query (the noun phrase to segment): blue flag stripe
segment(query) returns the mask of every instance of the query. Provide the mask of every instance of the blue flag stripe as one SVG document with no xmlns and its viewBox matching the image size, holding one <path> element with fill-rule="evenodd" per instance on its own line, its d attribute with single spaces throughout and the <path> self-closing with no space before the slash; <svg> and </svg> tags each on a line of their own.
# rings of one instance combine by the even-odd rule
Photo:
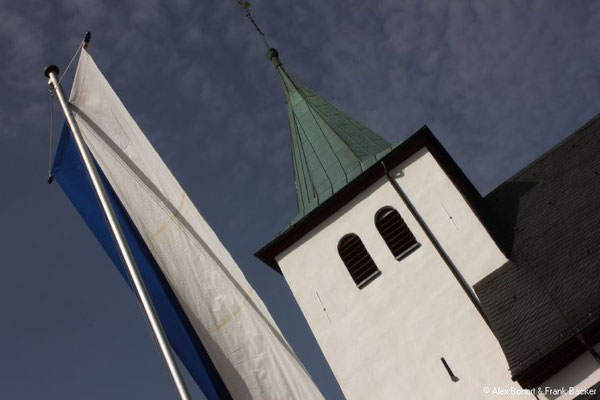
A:
<svg viewBox="0 0 600 400">
<path fill-rule="evenodd" d="M 232 399 L 186 315 L 138 231 L 99 167 L 96 165 L 126 238 L 167 336 L 172 347 L 197 383 L 207 399 Z M 131 287 L 125 268 L 122 262 L 105 218 L 102 212 L 91 183 L 66 123 L 65 122 L 52 168 L 53 175 L 111 259 L 127 283 Z"/>
</svg>

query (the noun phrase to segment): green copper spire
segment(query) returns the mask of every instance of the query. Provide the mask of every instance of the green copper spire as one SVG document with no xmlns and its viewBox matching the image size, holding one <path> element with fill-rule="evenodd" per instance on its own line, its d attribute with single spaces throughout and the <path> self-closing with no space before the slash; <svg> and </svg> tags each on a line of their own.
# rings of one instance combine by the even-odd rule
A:
<svg viewBox="0 0 600 400">
<path fill-rule="evenodd" d="M 392 149 L 391 144 L 337 108 L 320 96 L 302 85 L 287 72 L 278 58 L 278 52 L 272 48 L 267 51 L 267 58 L 272 61 L 281 79 L 285 93 L 288 107 L 294 175 L 297 194 L 298 214 L 292 224 L 306 215 L 380 159 Z"/>
</svg>

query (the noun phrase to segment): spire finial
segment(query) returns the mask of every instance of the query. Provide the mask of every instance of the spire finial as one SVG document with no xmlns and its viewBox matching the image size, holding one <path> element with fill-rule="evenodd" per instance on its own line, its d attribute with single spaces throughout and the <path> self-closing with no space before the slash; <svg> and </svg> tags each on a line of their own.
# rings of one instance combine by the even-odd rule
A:
<svg viewBox="0 0 600 400">
<path fill-rule="evenodd" d="M 278 51 L 274 48 L 269 48 L 266 55 L 268 59 L 272 62 L 275 67 L 276 68 L 282 65 L 282 64 L 278 57 Z"/>
<path fill-rule="evenodd" d="M 265 35 L 259 27 L 255 21 L 250 11 L 250 6 L 251 6 L 249 2 L 244 0 L 236 0 L 245 11 L 245 15 L 253 25 L 254 26 L 262 41 L 267 49 L 271 49 L 267 41 L 266 40 Z"/>
</svg>

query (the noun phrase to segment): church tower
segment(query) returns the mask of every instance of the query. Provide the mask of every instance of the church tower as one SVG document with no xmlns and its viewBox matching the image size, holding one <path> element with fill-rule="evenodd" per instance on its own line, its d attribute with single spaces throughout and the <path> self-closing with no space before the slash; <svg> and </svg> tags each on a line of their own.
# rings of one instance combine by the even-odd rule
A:
<svg viewBox="0 0 600 400">
<path fill-rule="evenodd" d="M 282 64 L 274 48 L 267 53 L 281 79 L 287 102 L 298 213 L 287 228 L 257 253 L 257 257 L 284 276 L 345 395 L 349 400 L 433 398 L 458 399 L 495 398 L 485 392 L 485 387 L 520 388 L 512 380 L 501 350 L 484 317 L 472 286 L 508 261 L 480 220 L 481 196 L 426 126 L 397 144 L 388 142 L 297 81 Z"/>
</svg>

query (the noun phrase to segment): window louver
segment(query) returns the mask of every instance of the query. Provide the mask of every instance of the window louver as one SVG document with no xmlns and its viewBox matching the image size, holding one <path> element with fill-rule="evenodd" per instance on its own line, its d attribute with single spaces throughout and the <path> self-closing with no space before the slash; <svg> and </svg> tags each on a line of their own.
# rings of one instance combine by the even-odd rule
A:
<svg viewBox="0 0 600 400">
<path fill-rule="evenodd" d="M 375 217 L 375 223 L 378 230 L 391 252 L 398 261 L 420 246 L 416 239 L 398 212 L 394 208 L 387 206 L 379 210 Z"/>
<path fill-rule="evenodd" d="M 382 273 L 376 265 L 358 236 L 354 234 L 347 234 L 338 242 L 338 251 L 341 258 L 358 288 L 361 289 Z"/>
</svg>

